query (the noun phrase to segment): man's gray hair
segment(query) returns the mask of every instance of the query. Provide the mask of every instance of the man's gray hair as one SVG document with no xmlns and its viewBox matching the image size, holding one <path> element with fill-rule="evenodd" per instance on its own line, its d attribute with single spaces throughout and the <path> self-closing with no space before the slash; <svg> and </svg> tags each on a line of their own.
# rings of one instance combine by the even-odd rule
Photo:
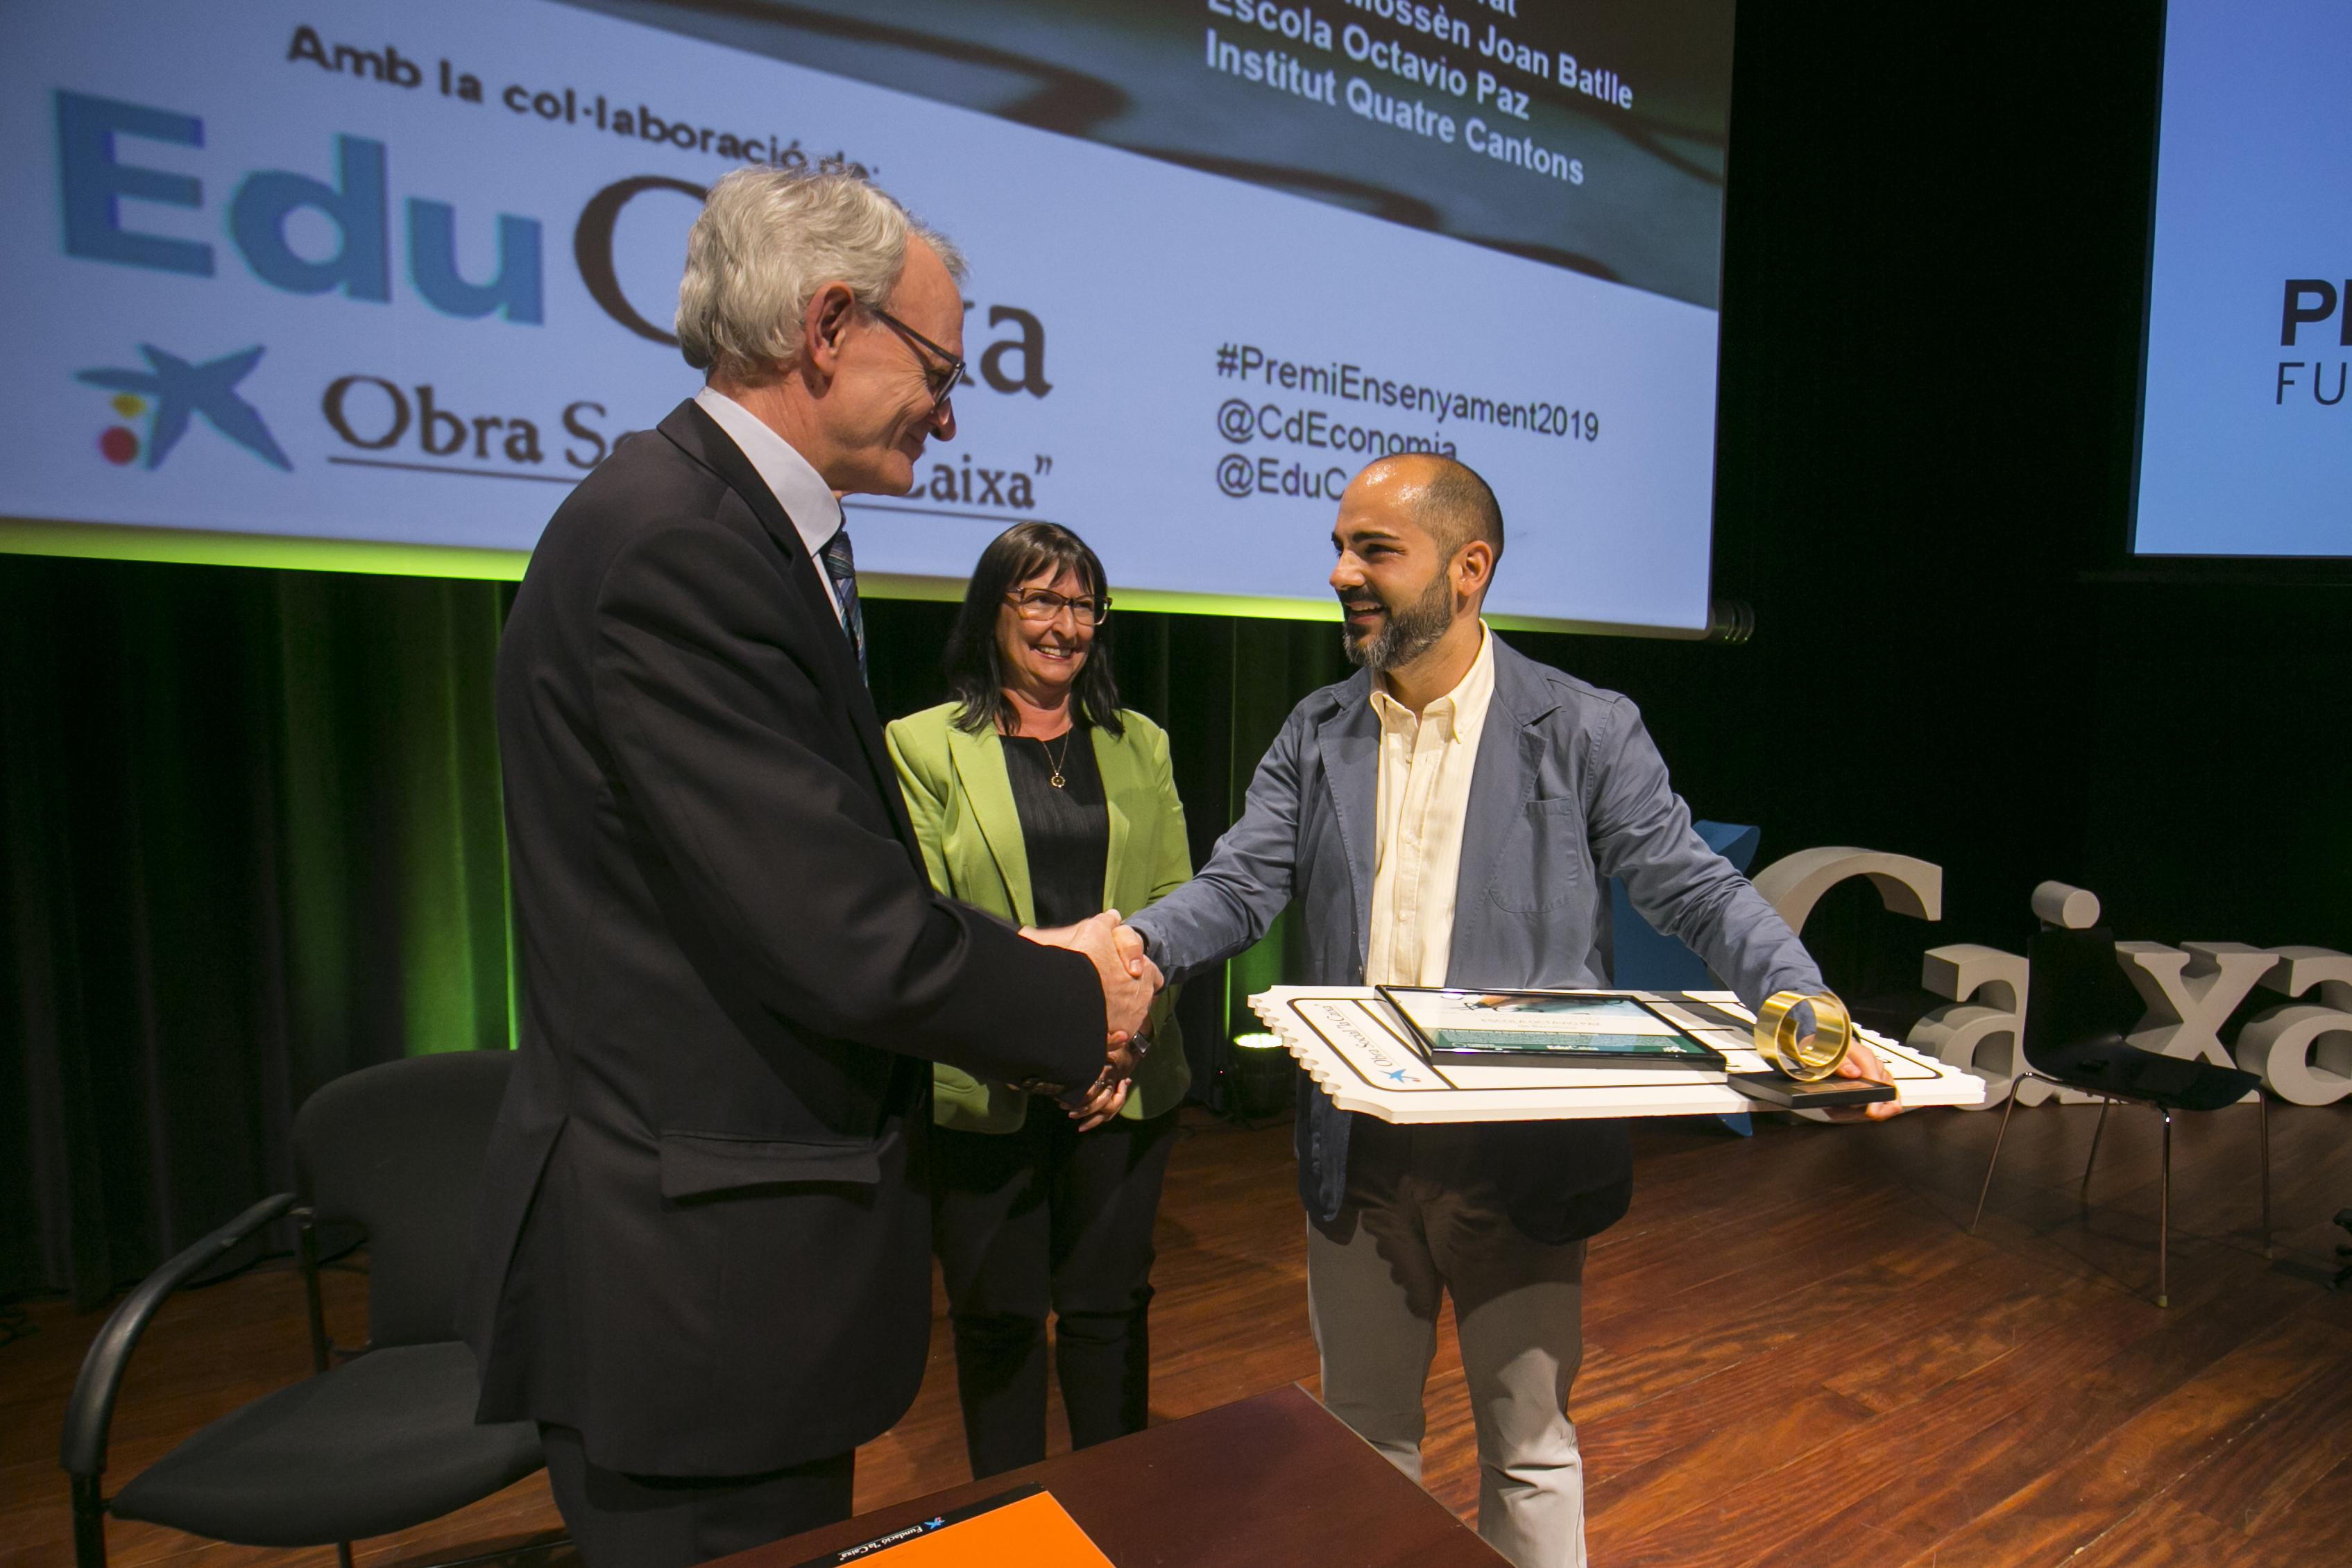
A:
<svg viewBox="0 0 2352 1568">
<path fill-rule="evenodd" d="M 965 276 L 965 260 L 950 240 L 917 221 L 895 199 L 854 174 L 798 172 L 755 165 L 732 171 L 714 184 L 690 232 L 675 325 L 688 363 L 728 380 L 756 380 L 791 365 L 797 357 L 803 318 L 812 299 L 827 284 L 844 282 L 862 305 L 884 308 L 904 268 L 909 237 L 927 243 L 960 283 Z"/>
</svg>

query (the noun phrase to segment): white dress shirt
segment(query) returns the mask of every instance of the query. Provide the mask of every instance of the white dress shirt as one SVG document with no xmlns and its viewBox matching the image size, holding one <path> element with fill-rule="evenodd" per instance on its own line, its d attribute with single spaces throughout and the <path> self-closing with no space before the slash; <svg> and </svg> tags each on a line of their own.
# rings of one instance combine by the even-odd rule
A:
<svg viewBox="0 0 2352 1568">
<path fill-rule="evenodd" d="M 1479 652 L 1454 690 L 1430 702 L 1418 717 L 1390 695 L 1381 678 L 1373 682 L 1370 701 L 1381 726 L 1373 889 L 1370 904 L 1366 984 L 1438 986 L 1445 984 L 1454 920 L 1461 846 L 1478 747 L 1496 684 L 1492 637 L 1482 622 Z"/>
<path fill-rule="evenodd" d="M 845 523 L 840 502 L 814 468 L 775 431 L 732 399 L 705 384 L 694 399 L 738 447 L 769 487 L 804 542 L 828 604 L 833 605 L 838 622 L 845 615 L 818 554 Z"/>
</svg>

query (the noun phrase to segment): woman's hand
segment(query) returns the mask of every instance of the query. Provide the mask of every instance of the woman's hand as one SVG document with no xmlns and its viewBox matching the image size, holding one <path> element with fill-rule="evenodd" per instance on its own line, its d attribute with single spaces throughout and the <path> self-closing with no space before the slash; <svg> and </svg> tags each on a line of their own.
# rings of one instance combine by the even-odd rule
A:
<svg viewBox="0 0 2352 1568">
<path fill-rule="evenodd" d="M 1078 1123 L 1077 1131 L 1090 1131 L 1116 1117 L 1125 1103 L 1132 1079 L 1122 1076 L 1116 1076 L 1107 1068 L 1104 1076 L 1098 1079 L 1080 1104 L 1068 1109 L 1067 1114 Z"/>
</svg>

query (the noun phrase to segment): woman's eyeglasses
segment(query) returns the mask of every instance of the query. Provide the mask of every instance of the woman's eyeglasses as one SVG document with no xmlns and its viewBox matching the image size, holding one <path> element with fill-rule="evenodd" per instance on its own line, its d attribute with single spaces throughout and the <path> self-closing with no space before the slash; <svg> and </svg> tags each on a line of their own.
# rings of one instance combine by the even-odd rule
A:
<svg viewBox="0 0 2352 1568">
<path fill-rule="evenodd" d="M 1048 590 L 1034 589 L 1006 595 L 1005 598 L 1024 620 L 1039 623 L 1052 622 L 1065 610 L 1069 610 L 1077 625 L 1087 626 L 1097 626 L 1109 613 L 1111 602 L 1107 595 L 1098 601 L 1091 597 L 1070 598 Z"/>
</svg>

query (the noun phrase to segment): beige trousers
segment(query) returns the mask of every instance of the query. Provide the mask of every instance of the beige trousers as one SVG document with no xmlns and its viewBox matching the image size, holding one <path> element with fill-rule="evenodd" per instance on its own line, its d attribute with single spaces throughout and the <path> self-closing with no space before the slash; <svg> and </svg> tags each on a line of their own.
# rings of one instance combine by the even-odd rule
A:
<svg viewBox="0 0 2352 1568">
<path fill-rule="evenodd" d="M 1310 1320 L 1321 1361 L 1323 1403 L 1409 1477 L 1420 1481 L 1423 1387 L 1433 1354 L 1440 1292 L 1451 1293 L 1480 1463 L 1479 1534 L 1518 1568 L 1585 1568 L 1581 1461 L 1565 1403 L 1580 1361 L 1583 1240 L 1550 1245 L 1532 1240 L 1509 1223 L 1492 1185 L 1477 1173 L 1471 1128 L 1381 1126 L 1353 1152 L 1347 1207 L 1328 1228 L 1310 1221 L 1307 1238 Z"/>
</svg>

